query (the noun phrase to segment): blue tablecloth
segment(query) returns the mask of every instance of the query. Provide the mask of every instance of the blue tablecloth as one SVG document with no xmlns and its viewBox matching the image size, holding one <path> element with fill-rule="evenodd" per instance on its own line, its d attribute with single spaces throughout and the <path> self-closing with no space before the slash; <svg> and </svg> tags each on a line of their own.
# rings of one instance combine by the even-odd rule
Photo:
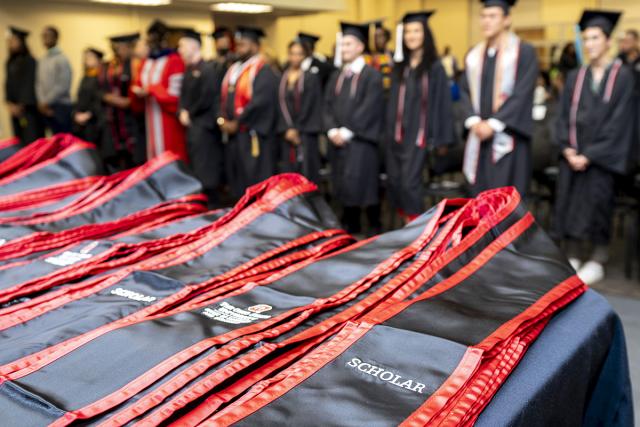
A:
<svg viewBox="0 0 640 427">
<path fill-rule="evenodd" d="M 633 404 L 625 340 L 620 320 L 604 297 L 590 289 L 569 307 L 553 318 L 543 332 L 530 348 L 512 374 L 503 385 L 477 421 L 477 426 L 624 426 L 633 426 Z"/>
</svg>

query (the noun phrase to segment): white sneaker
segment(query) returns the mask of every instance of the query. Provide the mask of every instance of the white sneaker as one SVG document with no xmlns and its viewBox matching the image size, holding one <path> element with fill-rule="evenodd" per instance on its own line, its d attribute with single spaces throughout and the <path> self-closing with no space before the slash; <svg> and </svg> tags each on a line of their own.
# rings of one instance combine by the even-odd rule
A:
<svg viewBox="0 0 640 427">
<path fill-rule="evenodd" d="M 602 264 L 592 260 L 587 262 L 586 262 L 578 272 L 578 276 L 584 283 L 588 285 L 592 285 L 602 280 L 605 276 L 604 268 Z"/>
<path fill-rule="evenodd" d="M 575 271 L 578 271 L 580 268 L 582 264 L 581 260 L 577 258 L 569 258 L 569 262 L 572 267 L 573 267 Z"/>
</svg>

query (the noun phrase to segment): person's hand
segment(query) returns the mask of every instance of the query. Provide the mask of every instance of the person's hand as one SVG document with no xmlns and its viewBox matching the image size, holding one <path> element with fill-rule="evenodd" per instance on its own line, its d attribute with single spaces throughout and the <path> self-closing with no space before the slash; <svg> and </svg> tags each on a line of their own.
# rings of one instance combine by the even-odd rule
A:
<svg viewBox="0 0 640 427">
<path fill-rule="evenodd" d="M 115 95 L 111 93 L 105 93 L 102 98 L 103 102 L 111 106 L 113 106 L 115 102 Z"/>
<path fill-rule="evenodd" d="M 448 146 L 444 145 L 446 146 L 441 146 L 436 148 L 436 155 L 441 156 L 445 156 L 447 155 L 449 150 Z"/>
<path fill-rule="evenodd" d="M 286 131 L 285 135 L 285 139 L 289 142 L 296 146 L 301 144 L 300 136 L 298 130 L 294 129 L 295 128 L 291 128 Z"/>
<path fill-rule="evenodd" d="M 344 140 L 340 134 L 339 131 L 337 134 L 336 132 L 333 136 L 329 137 L 329 138 L 334 145 L 338 147 L 340 147 L 344 146 L 346 142 Z"/>
<path fill-rule="evenodd" d="M 473 126 L 470 130 L 482 141 L 488 140 L 493 137 L 494 131 L 489 124 L 485 121 L 481 121 Z"/>
<path fill-rule="evenodd" d="M 77 124 L 81 125 L 85 125 L 91 118 L 93 113 L 89 112 L 76 112 L 74 116 L 74 120 Z"/>
<path fill-rule="evenodd" d="M 189 127 L 191 124 L 190 116 L 188 111 L 183 109 L 182 109 L 179 114 L 179 120 L 181 124 L 185 127 Z"/>
<path fill-rule="evenodd" d="M 38 104 L 38 109 L 41 114 L 47 117 L 53 117 L 54 114 L 52 109 L 47 105 L 42 103 Z"/>
<path fill-rule="evenodd" d="M 237 120 L 228 120 L 221 126 L 221 130 L 226 133 L 230 135 L 234 135 L 238 132 L 239 124 Z"/>
<path fill-rule="evenodd" d="M 569 161 L 571 157 L 572 158 L 577 155 L 577 150 L 573 148 L 569 147 L 567 147 L 562 151 L 563 155 L 567 161 Z"/>
<path fill-rule="evenodd" d="M 575 156 L 574 155 L 573 160 L 574 170 L 580 172 L 585 171 L 588 167 L 590 163 L 589 159 L 585 156 L 581 154 L 579 154 Z"/>
<path fill-rule="evenodd" d="M 137 97 L 142 98 L 147 96 L 148 94 L 147 90 L 139 86 L 133 86 L 131 90 Z"/>
<path fill-rule="evenodd" d="M 10 113 L 12 117 L 20 117 L 22 116 L 24 112 L 24 108 L 22 105 L 9 102 L 8 104 L 8 108 Z"/>
</svg>

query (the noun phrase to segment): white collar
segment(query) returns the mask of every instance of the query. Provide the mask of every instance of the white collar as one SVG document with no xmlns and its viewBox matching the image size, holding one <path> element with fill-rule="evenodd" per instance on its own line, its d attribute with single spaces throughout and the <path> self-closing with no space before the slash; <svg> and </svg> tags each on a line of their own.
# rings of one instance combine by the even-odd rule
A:
<svg viewBox="0 0 640 427">
<path fill-rule="evenodd" d="M 308 56 L 303 60 L 301 64 L 301 68 L 303 71 L 307 71 L 310 69 L 313 59 L 313 57 L 312 56 Z"/>
<path fill-rule="evenodd" d="M 363 56 L 359 56 L 358 58 L 349 64 L 348 64 L 344 67 L 347 68 L 351 70 L 354 74 L 358 74 L 361 73 L 366 64 L 365 60 Z"/>
</svg>

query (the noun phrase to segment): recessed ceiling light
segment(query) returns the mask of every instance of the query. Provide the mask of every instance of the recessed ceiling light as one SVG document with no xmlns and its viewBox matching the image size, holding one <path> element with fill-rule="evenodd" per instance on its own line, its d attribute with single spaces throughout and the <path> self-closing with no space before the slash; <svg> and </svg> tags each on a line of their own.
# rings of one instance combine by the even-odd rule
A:
<svg viewBox="0 0 640 427">
<path fill-rule="evenodd" d="M 119 4 L 123 5 L 146 6 L 156 6 L 167 5 L 171 4 L 172 0 L 90 0 L 93 2 L 100 3 Z"/>
<path fill-rule="evenodd" d="M 215 3 L 210 6 L 212 11 L 221 12 L 227 12 L 240 13 L 253 14 L 268 13 L 273 11 L 273 6 L 264 4 L 250 3 L 228 2 L 223 2 L 219 3 Z"/>
</svg>

